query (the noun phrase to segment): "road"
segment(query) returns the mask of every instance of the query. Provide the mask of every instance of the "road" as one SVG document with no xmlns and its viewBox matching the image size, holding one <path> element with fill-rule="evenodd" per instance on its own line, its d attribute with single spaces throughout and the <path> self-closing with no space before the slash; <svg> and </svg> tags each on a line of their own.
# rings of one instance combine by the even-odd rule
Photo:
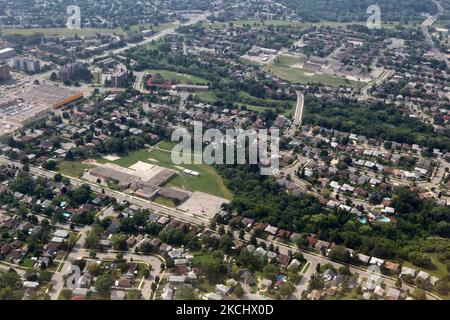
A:
<svg viewBox="0 0 450 320">
<path fill-rule="evenodd" d="M 361 89 L 361 95 L 364 100 L 368 100 L 369 99 L 373 97 L 367 92 L 373 87 L 375 87 L 381 84 L 388 79 L 394 74 L 394 71 L 390 70 L 384 70 L 380 76 L 376 79 L 365 86 Z"/>
<path fill-rule="evenodd" d="M 295 133 L 298 128 L 302 123 L 303 112 L 304 108 L 304 94 L 298 90 L 297 95 L 297 102 L 295 111 L 294 115 L 294 119 L 292 125 L 287 134 L 288 136 L 293 137 Z"/>
<path fill-rule="evenodd" d="M 288 245 L 274 240 L 257 239 L 259 243 L 265 243 L 267 247 L 271 244 L 279 247 L 280 253 L 288 254 L 289 251 L 294 252 L 301 252 L 303 255 L 311 264 L 304 276 L 305 280 L 296 291 L 298 296 L 306 289 L 309 278 L 314 274 L 316 265 L 320 263 L 322 265 L 329 263 L 339 268 L 344 264 L 333 261 L 322 255 L 299 249 L 297 247 Z M 185 213 L 180 214 L 173 209 L 158 205 L 146 200 L 124 194 L 113 190 L 105 189 L 105 193 L 113 197 L 119 197 L 118 200 L 125 198 L 132 203 L 148 208 L 162 215 L 169 216 L 178 220 L 202 226 L 205 226 L 205 220 L 199 223 L 196 217 L 193 218 Z M 49 292 L 51 299 L 57 299 L 63 287 L 63 283 L 64 270 L 68 270 L 73 260 L 81 256 L 86 256 L 86 252 L 82 247 L 87 231 L 91 228 L 86 226 L 77 230 L 81 236 L 65 261 L 61 272 L 57 272 L 52 280 L 55 282 L 54 288 Z M 33 166 L 29 166 L 30 172 L 42 176 L 49 178 L 53 178 L 55 172 L 47 171 Z M 72 177 L 68 177 L 73 185 L 90 184 L 94 192 L 100 192 L 104 189 L 98 186 Z M 357 273 L 364 277 L 368 277 L 372 274 L 364 269 L 354 266 L 349 266 L 351 273 Z M 19 162 L 11 161 L 0 155 L 0 163 L 20 167 L 22 166 Z M 391 286 L 395 286 L 395 279 L 386 276 L 382 276 L 385 283 Z M 251 237 L 251 233 L 247 232 L 244 236 L 244 241 L 249 241 Z M 429 299 L 440 299 L 431 293 L 427 293 Z M 239 239 L 239 232 L 237 230 L 233 235 L 234 239 Z M 406 288 L 410 288 L 412 292 L 415 287 L 403 285 Z M 138 260 L 142 260 L 143 256 L 138 256 L 134 257 Z"/>
<path fill-rule="evenodd" d="M 450 62 L 447 58 L 444 53 L 440 52 L 433 41 L 430 34 L 429 33 L 429 27 L 433 25 L 444 12 L 443 8 L 439 2 L 435 0 L 431 0 L 436 4 L 438 10 L 437 14 L 429 16 L 421 25 L 421 29 L 423 34 L 424 34 L 426 42 L 432 47 L 432 52 L 435 58 L 440 61 L 444 61 L 448 69 L 450 69 Z"/>
<path fill-rule="evenodd" d="M 157 41 L 162 38 L 168 35 L 176 34 L 176 29 L 181 26 L 187 26 L 195 24 L 201 21 L 206 20 L 210 13 L 206 12 L 202 14 L 191 15 L 188 21 L 183 23 L 179 23 L 172 27 L 167 29 L 162 30 L 162 31 L 144 39 L 143 41 L 136 43 L 132 43 L 128 44 L 124 47 L 120 48 L 110 51 L 111 55 L 118 55 L 123 53 L 132 48 L 145 45 L 150 43 L 153 41 Z M 91 58 L 90 61 L 92 61 L 97 58 L 105 56 L 105 54 L 102 54 Z"/>
</svg>

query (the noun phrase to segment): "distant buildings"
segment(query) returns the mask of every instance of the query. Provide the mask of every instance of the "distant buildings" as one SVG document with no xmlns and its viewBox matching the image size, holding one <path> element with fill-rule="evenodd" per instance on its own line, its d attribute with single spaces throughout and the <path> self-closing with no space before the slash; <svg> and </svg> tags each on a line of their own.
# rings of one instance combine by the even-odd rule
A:
<svg viewBox="0 0 450 320">
<path fill-rule="evenodd" d="M 0 63 L 0 82 L 6 81 L 11 79 L 10 73 L 9 66 L 5 63 Z"/>
<path fill-rule="evenodd" d="M 22 57 L 15 57 L 13 60 L 13 67 L 18 70 L 31 73 L 39 72 L 41 69 L 41 64 L 39 59 L 28 58 Z"/>
<path fill-rule="evenodd" d="M 64 82 L 64 81 L 68 81 L 73 79 L 75 75 L 79 73 L 84 67 L 82 63 L 77 61 L 76 62 L 70 63 L 62 67 L 61 68 L 59 72 L 59 79 Z"/>
<path fill-rule="evenodd" d="M 123 71 L 119 71 L 115 73 L 110 76 L 111 86 L 112 87 L 118 88 L 122 87 L 126 87 L 128 78 L 128 74 L 127 70 Z"/>
<path fill-rule="evenodd" d="M 14 49 L 12 48 L 3 48 L 5 49 L 0 49 L 0 60 L 5 60 L 13 58 L 16 54 Z"/>
</svg>

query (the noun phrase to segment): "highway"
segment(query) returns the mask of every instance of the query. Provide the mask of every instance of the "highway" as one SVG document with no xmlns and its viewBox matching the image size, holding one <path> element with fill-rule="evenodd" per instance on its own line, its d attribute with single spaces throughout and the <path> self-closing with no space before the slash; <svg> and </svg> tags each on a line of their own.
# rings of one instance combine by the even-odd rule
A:
<svg viewBox="0 0 450 320">
<path fill-rule="evenodd" d="M 438 11 L 438 13 L 434 15 L 428 17 L 421 25 L 422 32 L 424 35 L 427 43 L 432 47 L 432 51 L 434 56 L 437 60 L 444 61 L 448 69 L 450 69 L 450 61 L 449 61 L 444 53 L 440 52 L 438 48 L 436 48 L 435 44 L 432 39 L 430 34 L 429 33 L 429 27 L 435 23 L 438 19 L 444 12 L 443 8 L 439 2 L 435 0 L 431 0 L 436 4 Z"/>
</svg>

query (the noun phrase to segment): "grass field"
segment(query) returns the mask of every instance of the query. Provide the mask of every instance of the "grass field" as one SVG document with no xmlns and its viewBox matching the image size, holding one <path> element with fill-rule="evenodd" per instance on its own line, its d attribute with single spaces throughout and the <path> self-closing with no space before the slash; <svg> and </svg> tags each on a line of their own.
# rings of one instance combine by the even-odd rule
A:
<svg viewBox="0 0 450 320">
<path fill-rule="evenodd" d="M 25 29 L 3 29 L 2 32 L 3 35 L 12 35 L 16 34 L 23 35 L 32 35 L 36 33 L 42 33 L 45 35 L 89 35 L 97 33 L 100 34 L 110 34 L 125 35 L 126 31 L 121 28 L 108 29 L 106 28 L 83 28 L 79 29 L 57 28 L 27 28 Z M 153 28 L 154 32 L 159 32 L 170 28 L 175 25 L 172 23 L 162 23 L 157 26 L 150 24 L 139 24 L 131 26 L 130 29 L 132 31 L 138 31 L 145 30 Z"/>
<path fill-rule="evenodd" d="M 295 83 L 321 83 L 325 85 L 334 86 L 338 86 L 342 85 L 347 86 L 358 88 L 363 86 L 363 84 L 359 82 L 350 80 L 343 78 L 320 74 L 309 75 L 308 72 L 302 69 L 287 67 L 289 66 L 284 66 L 272 64 L 264 67 L 264 71 L 265 70 L 283 79 Z"/>
<path fill-rule="evenodd" d="M 189 84 L 193 85 L 198 84 L 207 84 L 207 80 L 202 78 L 187 74 L 184 74 L 166 70 L 158 70 L 152 69 L 146 71 L 152 74 L 160 74 L 163 78 L 167 80 L 180 82 L 182 84 Z"/>
<path fill-rule="evenodd" d="M 140 31 L 152 29 L 153 30 L 156 32 L 159 32 L 170 28 L 174 26 L 174 23 L 164 23 L 158 24 L 156 27 L 154 24 L 150 24 L 148 23 L 146 24 L 140 24 L 134 25 L 130 27 L 130 30 L 135 31 Z"/>
<path fill-rule="evenodd" d="M 175 202 L 172 200 L 171 199 L 160 196 L 156 197 L 153 201 L 154 202 L 167 207 L 175 208 L 176 206 Z"/>
<path fill-rule="evenodd" d="M 195 96 L 199 98 L 202 102 L 207 103 L 213 103 L 217 101 L 218 99 L 218 98 L 214 92 L 210 91 L 206 91 L 208 92 L 195 93 Z"/>
<path fill-rule="evenodd" d="M 365 25 L 367 22 L 339 22 L 322 20 L 322 21 L 315 23 L 281 20 L 250 20 L 239 20 L 227 22 L 219 22 L 208 24 L 206 25 L 210 28 L 221 28 L 228 27 L 231 22 L 235 26 L 249 25 L 253 27 L 275 26 L 289 26 L 303 28 L 308 28 L 314 26 L 320 27 L 322 26 L 326 26 L 334 28 L 345 28 L 349 25 Z M 400 25 L 397 23 L 381 23 L 382 28 L 392 29 Z M 409 25 L 402 25 L 403 27 L 408 28 L 415 28 L 415 26 L 407 24 Z"/>
<path fill-rule="evenodd" d="M 430 254 L 430 257 L 434 266 L 434 269 L 433 267 L 429 268 L 422 267 L 418 267 L 407 261 L 403 261 L 403 266 L 409 267 L 418 270 L 422 270 L 428 272 L 430 275 L 435 276 L 439 278 L 443 278 L 445 276 L 449 274 L 447 270 L 447 268 L 445 264 L 440 262 L 437 258 L 435 254 Z"/>
<path fill-rule="evenodd" d="M 79 161 L 67 161 L 63 160 L 65 161 L 60 162 L 58 166 L 58 171 L 63 174 L 69 176 L 78 178 L 82 176 L 87 168 L 88 169 L 95 168 L 93 167 L 95 166 L 82 163 Z"/>
<path fill-rule="evenodd" d="M 112 34 L 123 35 L 126 33 L 122 29 L 118 28 L 114 29 L 92 28 L 73 29 L 63 28 L 28 28 L 26 29 L 3 29 L 2 32 L 3 35 L 13 35 L 17 34 L 22 35 L 32 35 L 36 33 L 42 33 L 45 35 L 89 35 L 98 33 L 101 34 Z"/>
<path fill-rule="evenodd" d="M 197 177 L 184 175 L 175 177 L 166 185 L 182 188 L 192 192 L 199 191 L 228 199 L 232 199 L 233 196 L 226 186 L 222 178 L 213 167 L 205 164 L 184 164 L 180 166 L 177 166 L 173 164 L 170 151 L 174 145 L 172 142 L 164 142 L 160 144 L 160 149 L 154 149 L 150 151 L 146 150 L 141 150 L 132 152 L 118 160 L 111 162 L 127 168 L 140 161 L 179 171 L 184 168 L 196 171 L 201 174 Z M 98 162 L 108 162 L 104 159 L 99 159 Z"/>
</svg>

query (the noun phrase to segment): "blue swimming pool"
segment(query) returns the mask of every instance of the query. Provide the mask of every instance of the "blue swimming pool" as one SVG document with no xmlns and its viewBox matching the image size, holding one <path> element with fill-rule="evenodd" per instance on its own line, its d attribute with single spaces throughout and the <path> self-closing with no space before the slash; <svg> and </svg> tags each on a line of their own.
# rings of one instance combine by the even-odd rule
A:
<svg viewBox="0 0 450 320">
<path fill-rule="evenodd" d="M 359 221 L 361 224 L 366 224 L 367 223 L 367 219 L 365 218 L 360 218 Z"/>
<path fill-rule="evenodd" d="M 377 221 L 384 222 L 388 222 L 392 221 L 388 218 L 389 217 L 383 216 L 379 218 L 378 217 Z"/>
</svg>

